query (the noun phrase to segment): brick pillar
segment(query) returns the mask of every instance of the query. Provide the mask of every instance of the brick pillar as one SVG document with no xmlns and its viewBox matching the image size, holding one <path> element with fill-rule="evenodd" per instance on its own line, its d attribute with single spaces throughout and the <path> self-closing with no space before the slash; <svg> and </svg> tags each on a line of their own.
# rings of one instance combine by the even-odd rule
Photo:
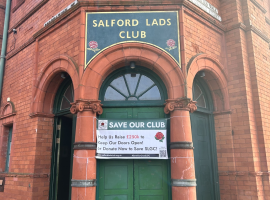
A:
<svg viewBox="0 0 270 200">
<path fill-rule="evenodd" d="M 70 110 L 72 114 L 77 114 L 77 118 L 75 140 L 74 147 L 73 166 L 71 186 L 72 186 L 72 200 L 78 199 L 83 200 L 96 200 L 96 161 L 95 157 L 96 151 L 96 113 L 102 114 L 102 106 L 98 100 L 93 101 L 83 100 L 77 100 L 74 104 L 73 102 Z"/>
<path fill-rule="evenodd" d="M 191 129 L 190 116 L 189 112 L 194 112 L 197 108 L 194 102 L 186 98 L 181 99 L 172 99 L 166 100 L 166 105 L 163 111 L 167 114 L 171 113 L 170 114 L 170 134 L 171 164 L 171 172 L 172 194 L 172 200 L 196 200 L 196 184 L 194 163 L 194 159 L 192 137 Z"/>
</svg>

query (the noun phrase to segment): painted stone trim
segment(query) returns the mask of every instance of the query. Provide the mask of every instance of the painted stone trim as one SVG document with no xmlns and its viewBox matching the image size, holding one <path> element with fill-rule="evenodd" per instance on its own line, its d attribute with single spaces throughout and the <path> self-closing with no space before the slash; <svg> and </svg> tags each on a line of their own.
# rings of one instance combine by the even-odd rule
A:
<svg viewBox="0 0 270 200">
<path fill-rule="evenodd" d="M 82 180 L 76 180 L 72 179 L 71 182 L 71 187 L 94 187 L 98 184 L 96 184 L 96 179 Z"/>
<path fill-rule="evenodd" d="M 77 150 L 96 150 L 97 146 L 97 144 L 93 142 L 75 142 L 74 144 L 74 148 L 72 149 Z"/>
<path fill-rule="evenodd" d="M 76 0 L 74 2 L 69 5 L 64 9 L 58 13 L 46 22 L 44 24 L 44 28 L 46 26 L 57 18 L 61 16 L 61 15 L 67 11 L 72 7 L 78 3 L 78 1 Z"/>
<path fill-rule="evenodd" d="M 222 17 L 218 15 L 218 12 L 217 8 L 216 8 L 208 2 L 205 0 L 188 0 L 191 2 L 209 14 L 215 18 L 220 21 L 223 20 L 220 18 Z"/>
<path fill-rule="evenodd" d="M 196 181 L 196 179 L 171 179 L 171 185 L 177 187 L 195 187 L 197 186 Z"/>
<path fill-rule="evenodd" d="M 71 104 L 70 112 L 73 114 L 87 110 L 91 110 L 94 113 L 96 113 L 100 115 L 103 113 L 102 104 L 101 105 L 100 100 L 96 100 L 92 101 L 88 100 L 76 100 L 76 102 L 72 103 Z"/>
<path fill-rule="evenodd" d="M 194 149 L 193 144 L 192 142 L 188 142 L 184 141 L 185 142 L 171 142 L 170 145 L 170 149 Z"/>
<path fill-rule="evenodd" d="M 189 98 L 182 98 L 178 99 L 170 99 L 166 100 L 165 106 L 164 109 L 165 114 L 169 114 L 171 112 L 175 110 L 186 110 L 191 112 L 192 113 L 197 110 L 196 101 L 193 101 Z"/>
</svg>

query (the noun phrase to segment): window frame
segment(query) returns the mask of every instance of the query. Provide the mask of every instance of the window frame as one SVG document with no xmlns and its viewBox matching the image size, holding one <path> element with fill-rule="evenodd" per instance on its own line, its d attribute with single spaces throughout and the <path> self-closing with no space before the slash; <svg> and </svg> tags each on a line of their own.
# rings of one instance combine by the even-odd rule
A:
<svg viewBox="0 0 270 200">
<path fill-rule="evenodd" d="M 72 102 L 74 102 L 74 90 L 72 82 L 70 77 L 68 77 L 62 82 L 58 90 L 56 90 L 61 92 L 57 92 L 54 103 L 53 114 L 54 112 L 55 116 L 66 114 L 69 114 L 70 112 L 70 110 L 71 104 L 70 107 L 62 110 L 61 110 L 60 106 L 61 107 L 62 98 L 65 98 L 64 95 L 68 87 L 71 86 L 72 94 Z"/>
<path fill-rule="evenodd" d="M 211 114 L 214 110 L 212 99 L 212 96 L 209 90 L 206 82 L 201 77 L 197 76 L 196 76 L 193 82 L 192 91 L 192 98 L 195 102 L 194 97 L 194 86 L 195 84 L 199 87 L 202 92 L 202 94 L 204 97 L 206 108 L 197 106 L 197 111 L 198 111 Z"/>
<path fill-rule="evenodd" d="M 165 101 L 167 98 L 167 91 L 165 86 L 161 79 L 152 71 L 146 68 L 140 66 L 136 66 L 136 68 L 132 69 L 128 66 L 129 67 L 124 67 L 117 70 L 110 74 L 105 80 L 102 85 L 100 89 L 99 98 L 104 107 L 128 107 L 132 106 L 136 107 L 145 106 L 151 107 L 154 106 L 164 106 Z M 139 73 L 142 75 L 144 75 L 152 80 L 158 88 L 160 92 L 161 99 L 159 100 L 138 100 L 134 101 L 130 100 L 120 101 L 104 101 L 105 93 L 107 89 L 110 85 L 112 81 L 121 76 L 125 74 L 129 74 L 130 73 Z"/>
<path fill-rule="evenodd" d="M 7 144 L 7 148 L 6 161 L 5 168 L 5 172 L 9 172 L 10 162 L 11 147 L 12 143 L 12 138 L 13 126 L 11 126 L 6 128 L 9 128 L 8 139 Z"/>
</svg>

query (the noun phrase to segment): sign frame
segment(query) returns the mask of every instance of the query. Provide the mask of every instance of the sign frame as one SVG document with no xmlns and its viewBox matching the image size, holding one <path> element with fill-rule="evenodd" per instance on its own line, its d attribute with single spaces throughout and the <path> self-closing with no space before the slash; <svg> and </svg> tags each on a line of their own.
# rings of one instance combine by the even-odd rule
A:
<svg viewBox="0 0 270 200">
<path fill-rule="evenodd" d="M 146 119 L 109 119 L 104 118 L 100 119 L 97 119 L 97 127 L 96 131 L 97 143 L 96 159 L 168 159 L 168 148 L 167 143 L 169 138 L 168 134 L 167 127 L 168 122 L 166 118 Z"/>
<path fill-rule="evenodd" d="M 138 43 L 147 44 L 155 47 L 163 51 L 167 54 L 178 64 L 179 68 L 181 68 L 181 58 L 180 37 L 179 30 L 180 32 L 179 19 L 179 12 L 175 10 L 176 11 L 134 11 L 114 12 L 86 12 L 86 17 L 85 15 L 86 20 L 85 29 L 85 47 L 84 70 L 85 70 L 92 60 L 105 50 L 111 47 L 119 44 L 128 43 Z M 114 14 L 117 13 L 124 13 L 122 14 L 131 13 L 138 13 L 142 14 L 143 13 L 176 13 L 177 27 L 178 47 L 178 52 L 179 60 L 177 61 L 168 51 L 161 47 L 151 43 L 141 41 L 133 40 L 128 40 L 120 42 L 115 43 L 105 47 L 105 48 L 100 49 L 88 62 L 87 59 L 87 38 L 88 22 L 88 18 L 89 14 Z"/>
</svg>

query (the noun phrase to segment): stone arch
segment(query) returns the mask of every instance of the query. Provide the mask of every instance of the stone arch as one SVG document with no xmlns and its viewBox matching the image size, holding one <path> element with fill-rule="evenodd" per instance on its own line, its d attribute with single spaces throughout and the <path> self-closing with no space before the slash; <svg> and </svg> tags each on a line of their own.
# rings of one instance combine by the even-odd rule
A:
<svg viewBox="0 0 270 200">
<path fill-rule="evenodd" d="M 31 107 L 31 116 L 37 115 L 41 115 L 52 116 L 54 100 L 57 91 L 59 87 L 63 80 L 61 77 L 61 72 L 66 72 L 70 76 L 73 83 L 74 91 L 74 96 L 76 96 L 78 92 L 79 81 L 78 66 L 73 59 L 65 55 L 61 55 L 54 58 L 46 64 L 38 75 L 36 83 L 34 84 L 35 90 L 33 93 L 33 101 Z"/>
<path fill-rule="evenodd" d="M 213 100 L 214 106 L 214 110 L 216 111 L 220 111 L 229 110 L 229 100 L 227 84 L 227 77 L 224 71 L 221 63 L 214 58 L 206 54 L 198 54 L 194 56 L 193 56 L 189 62 L 187 66 L 187 71 L 188 69 L 186 82 L 187 86 L 187 97 L 192 99 L 192 88 L 194 79 L 196 75 L 199 71 L 205 71 L 205 75 L 204 79 L 206 82 L 211 92 Z"/>
<path fill-rule="evenodd" d="M 131 61 L 135 61 L 137 66 L 138 65 L 145 67 L 151 70 L 157 74 L 161 78 L 165 85 L 167 90 L 169 99 L 180 98 L 184 96 L 184 77 L 182 72 L 179 66 L 170 55 L 163 51 L 153 46 L 147 44 L 137 43 L 126 43 L 122 44 L 118 44 L 107 49 L 102 52 L 93 60 L 90 63 L 85 70 L 81 83 L 81 94 L 80 98 L 89 99 L 98 99 L 99 94 L 99 90 L 103 82 L 108 75 L 115 70 L 124 66 L 128 66 Z"/>
</svg>

